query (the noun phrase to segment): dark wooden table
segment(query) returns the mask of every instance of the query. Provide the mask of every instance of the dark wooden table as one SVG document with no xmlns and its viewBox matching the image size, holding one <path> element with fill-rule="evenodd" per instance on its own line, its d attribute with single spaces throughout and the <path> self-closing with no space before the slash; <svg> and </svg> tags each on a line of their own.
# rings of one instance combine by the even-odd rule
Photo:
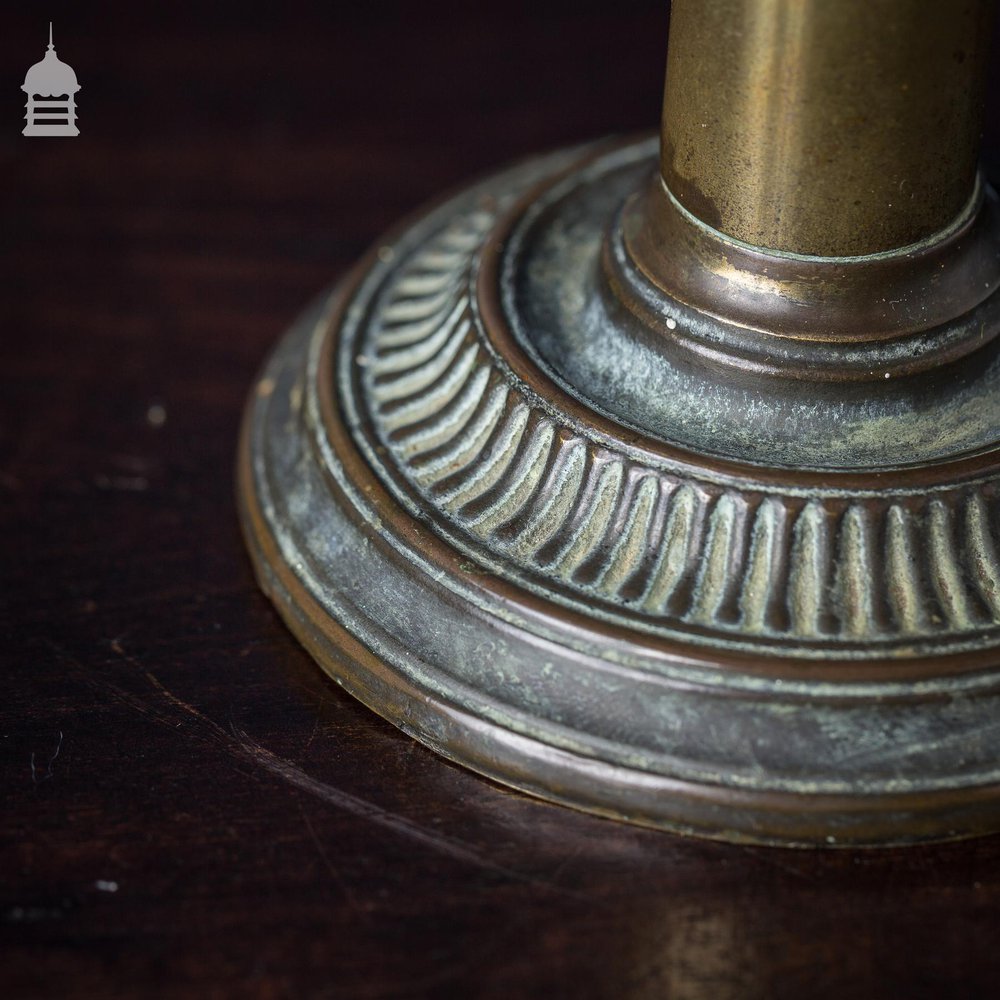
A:
<svg viewBox="0 0 1000 1000">
<path fill-rule="evenodd" d="M 475 4 L 253 5 L 54 5 L 56 49 L 79 74 L 79 139 L 22 139 L 23 71 L 43 55 L 49 11 L 5 10 L 0 34 L 2 243 L 0 458 L 2 699 L 0 703 L 0 995 L 61 997 L 392 996 L 759 998 L 994 997 L 1000 993 L 1000 838 L 902 851 L 788 852 L 699 842 L 615 824 L 531 801 L 445 763 L 342 694 L 301 651 L 255 586 L 234 515 L 232 466 L 240 408 L 257 366 L 296 312 L 399 216 L 461 180 L 538 149 L 653 125 L 658 114 L 667 17 L 661 3 L 607 5 L 602 15 L 572 3 L 535 0 L 488 12 Z"/>
</svg>

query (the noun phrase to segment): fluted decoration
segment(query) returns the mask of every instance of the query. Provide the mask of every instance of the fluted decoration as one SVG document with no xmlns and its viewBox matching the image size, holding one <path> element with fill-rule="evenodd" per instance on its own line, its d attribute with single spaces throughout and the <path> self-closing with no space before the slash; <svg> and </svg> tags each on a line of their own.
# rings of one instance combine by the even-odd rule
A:
<svg viewBox="0 0 1000 1000">
<path fill-rule="evenodd" d="M 504 560 L 558 598 L 574 595 L 645 619 L 651 627 L 704 629 L 711 632 L 837 644 L 922 639 L 980 631 L 1000 625 L 1000 572 L 996 486 L 988 481 L 937 495 L 916 490 L 876 501 L 838 489 L 804 491 L 691 477 L 666 461 L 655 464 L 612 450 L 538 404 L 498 358 L 470 297 L 472 254 L 494 222 L 492 213 L 476 210 L 453 221 L 391 273 L 383 293 L 384 308 L 363 345 L 363 392 L 376 432 L 411 492 L 443 523 L 465 535 L 471 551 Z"/>
</svg>

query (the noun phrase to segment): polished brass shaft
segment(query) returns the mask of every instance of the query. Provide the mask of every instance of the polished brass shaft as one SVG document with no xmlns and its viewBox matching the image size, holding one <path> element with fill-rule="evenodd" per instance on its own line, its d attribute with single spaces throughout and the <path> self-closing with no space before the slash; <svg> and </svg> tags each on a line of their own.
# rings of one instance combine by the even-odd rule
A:
<svg viewBox="0 0 1000 1000">
<path fill-rule="evenodd" d="M 808 255 L 855 256 L 896 249 L 930 237 L 959 214 L 973 192 L 981 130 L 982 96 L 993 3 L 987 0 L 676 0 L 672 5 L 662 137 L 662 174 L 668 189 L 684 208 L 710 226 L 754 246 Z"/>
</svg>

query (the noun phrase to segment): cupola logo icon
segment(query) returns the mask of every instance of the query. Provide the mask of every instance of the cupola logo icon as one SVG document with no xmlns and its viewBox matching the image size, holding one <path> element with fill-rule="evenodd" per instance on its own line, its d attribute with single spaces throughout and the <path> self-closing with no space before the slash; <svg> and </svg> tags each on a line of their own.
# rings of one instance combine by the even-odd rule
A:
<svg viewBox="0 0 1000 1000">
<path fill-rule="evenodd" d="M 52 40 L 52 25 L 50 21 L 49 26 L 49 43 L 44 58 L 29 68 L 21 89 L 27 94 L 26 115 L 26 125 L 22 134 L 30 136 L 76 136 L 80 134 L 76 122 L 75 94 L 81 89 L 73 69 L 57 57 Z"/>
</svg>

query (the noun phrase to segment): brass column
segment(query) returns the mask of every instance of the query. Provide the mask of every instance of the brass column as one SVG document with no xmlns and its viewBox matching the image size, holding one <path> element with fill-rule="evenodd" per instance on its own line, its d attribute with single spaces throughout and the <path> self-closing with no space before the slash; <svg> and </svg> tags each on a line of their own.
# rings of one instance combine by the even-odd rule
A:
<svg viewBox="0 0 1000 1000">
<path fill-rule="evenodd" d="M 713 228 L 754 246 L 807 255 L 854 256 L 890 250 L 923 240 L 946 226 L 960 212 L 972 193 L 980 138 L 982 94 L 992 4 L 987 0 L 711 0 L 677 0 L 672 4 L 660 165 L 667 187 L 685 209 Z"/>
</svg>

